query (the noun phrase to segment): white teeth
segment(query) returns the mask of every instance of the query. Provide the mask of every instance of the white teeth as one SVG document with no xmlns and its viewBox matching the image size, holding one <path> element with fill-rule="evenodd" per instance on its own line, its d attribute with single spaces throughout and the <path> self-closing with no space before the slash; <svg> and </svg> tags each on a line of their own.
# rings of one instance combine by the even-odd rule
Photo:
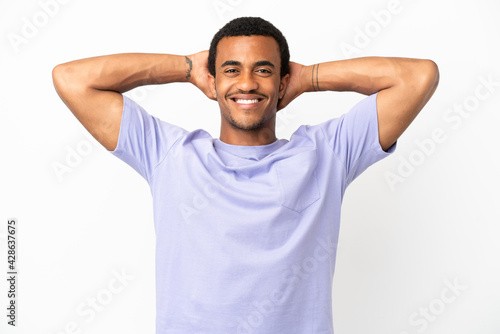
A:
<svg viewBox="0 0 500 334">
<path fill-rule="evenodd" d="M 256 99 L 248 100 L 240 99 L 236 99 L 236 102 L 238 103 L 245 104 L 249 104 L 256 103 L 260 100 Z"/>
</svg>

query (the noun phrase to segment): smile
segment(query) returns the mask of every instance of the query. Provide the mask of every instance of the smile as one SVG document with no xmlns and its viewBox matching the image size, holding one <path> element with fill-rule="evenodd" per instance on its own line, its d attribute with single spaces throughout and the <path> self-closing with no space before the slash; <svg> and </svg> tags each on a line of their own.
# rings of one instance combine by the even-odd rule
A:
<svg viewBox="0 0 500 334">
<path fill-rule="evenodd" d="M 232 97 L 230 97 L 230 100 L 235 103 L 239 107 L 245 109 L 253 109 L 258 107 L 263 100 L 264 102 L 264 97 L 262 97 L 256 94 L 239 94 Z"/>
<path fill-rule="evenodd" d="M 243 104 L 252 104 L 257 103 L 261 100 L 257 99 L 234 99 L 232 100 L 236 102 L 236 103 Z"/>
</svg>

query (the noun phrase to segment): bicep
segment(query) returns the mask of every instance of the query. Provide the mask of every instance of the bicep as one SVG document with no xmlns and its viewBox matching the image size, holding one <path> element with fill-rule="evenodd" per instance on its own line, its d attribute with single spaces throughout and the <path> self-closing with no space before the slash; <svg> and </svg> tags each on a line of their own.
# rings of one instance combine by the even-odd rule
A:
<svg viewBox="0 0 500 334">
<path fill-rule="evenodd" d="M 78 120 L 100 144 L 110 151 L 114 150 L 117 145 L 123 108 L 123 97 L 119 92 L 99 90 L 78 83 L 70 82 L 67 78 L 69 73 L 65 73 L 63 68 L 57 66 L 53 71 L 53 81 L 57 92 L 62 100 Z"/>
<path fill-rule="evenodd" d="M 439 78 L 439 72 L 436 64 L 430 60 L 410 59 L 405 59 L 403 63 L 398 66 L 397 73 L 399 79 L 397 83 L 390 87 L 382 90 L 377 94 L 377 111 L 380 145 L 384 151 L 391 147 L 412 122 L 431 97 L 437 86 Z"/>
</svg>

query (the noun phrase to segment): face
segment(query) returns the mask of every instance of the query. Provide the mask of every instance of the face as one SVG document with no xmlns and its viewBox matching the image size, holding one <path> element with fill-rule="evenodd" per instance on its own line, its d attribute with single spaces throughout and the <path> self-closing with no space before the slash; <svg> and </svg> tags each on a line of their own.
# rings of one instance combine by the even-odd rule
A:
<svg viewBox="0 0 500 334">
<path fill-rule="evenodd" d="M 210 77 L 212 91 L 216 96 L 221 110 L 222 120 L 222 130 L 231 131 L 269 129 L 274 132 L 276 114 L 278 101 L 285 93 L 288 75 L 280 78 L 281 61 L 278 43 L 272 37 L 264 36 L 238 36 L 236 37 L 226 37 L 220 40 L 217 47 L 217 53 L 215 65 L 215 77 Z"/>
</svg>

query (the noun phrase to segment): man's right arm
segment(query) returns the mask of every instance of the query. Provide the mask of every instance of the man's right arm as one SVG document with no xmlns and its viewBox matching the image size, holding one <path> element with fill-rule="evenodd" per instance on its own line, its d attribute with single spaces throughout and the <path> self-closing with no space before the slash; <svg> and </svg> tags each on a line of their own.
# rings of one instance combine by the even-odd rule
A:
<svg viewBox="0 0 500 334">
<path fill-rule="evenodd" d="M 121 94 L 138 86 L 154 84 L 163 84 L 175 82 L 191 82 L 206 94 L 209 98 L 213 98 L 208 87 L 207 50 L 190 56 L 185 56 L 162 54 L 130 53 L 102 56 L 83 59 L 57 65 L 53 70 L 52 75 L 55 88 L 62 100 L 92 136 L 108 150 L 113 151 L 117 145 L 123 107 L 123 98 Z"/>
</svg>

